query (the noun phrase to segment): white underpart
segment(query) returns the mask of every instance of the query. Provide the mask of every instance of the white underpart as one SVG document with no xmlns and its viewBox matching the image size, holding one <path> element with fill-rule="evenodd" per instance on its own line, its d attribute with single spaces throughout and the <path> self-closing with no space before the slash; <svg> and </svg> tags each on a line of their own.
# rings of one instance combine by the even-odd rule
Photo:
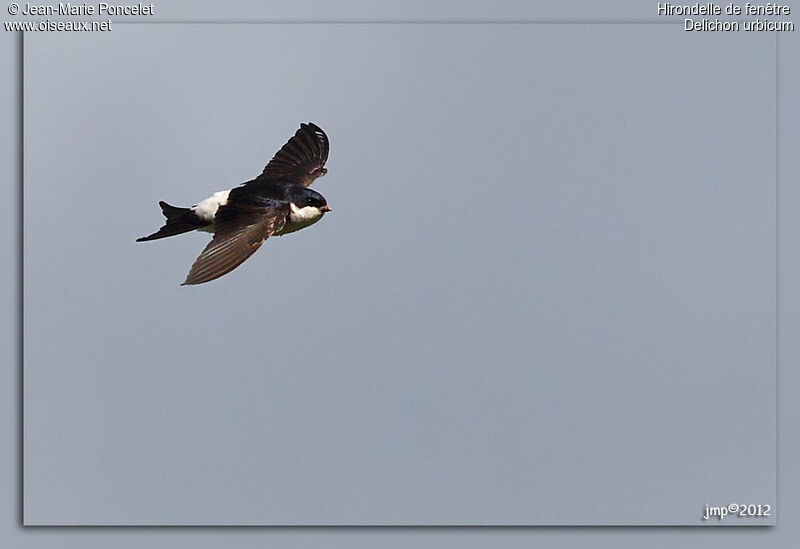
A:
<svg viewBox="0 0 800 549">
<path fill-rule="evenodd" d="M 230 191 L 230 190 L 220 191 L 215 193 L 210 197 L 191 207 L 191 210 L 201 219 L 209 223 L 213 223 L 217 211 L 219 207 L 227 204 Z"/>
<path fill-rule="evenodd" d="M 281 231 L 275 234 L 282 235 L 297 231 L 306 227 L 314 223 L 320 219 L 325 212 L 314 206 L 306 206 L 301 208 L 297 207 L 294 203 L 290 203 L 290 212 L 286 223 Z"/>
</svg>

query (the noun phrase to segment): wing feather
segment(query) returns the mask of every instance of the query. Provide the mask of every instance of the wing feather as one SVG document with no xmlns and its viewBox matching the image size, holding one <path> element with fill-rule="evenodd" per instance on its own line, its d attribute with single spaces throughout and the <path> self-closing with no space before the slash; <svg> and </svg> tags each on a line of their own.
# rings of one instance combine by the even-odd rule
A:
<svg viewBox="0 0 800 549">
<path fill-rule="evenodd" d="M 313 123 L 303 123 L 297 131 L 269 162 L 257 180 L 285 180 L 300 184 L 307 187 L 317 178 L 323 175 L 328 171 L 324 168 L 329 152 L 329 141 L 324 131 Z"/>
<path fill-rule="evenodd" d="M 193 264 L 187 277 L 182 285 L 192 285 L 204 283 L 220 277 L 236 268 L 255 252 L 267 238 L 283 227 L 286 219 L 288 205 L 273 200 L 271 207 L 266 208 L 262 206 L 235 207 L 223 206 L 218 210 L 215 221 L 215 234 L 213 238 Z"/>
</svg>

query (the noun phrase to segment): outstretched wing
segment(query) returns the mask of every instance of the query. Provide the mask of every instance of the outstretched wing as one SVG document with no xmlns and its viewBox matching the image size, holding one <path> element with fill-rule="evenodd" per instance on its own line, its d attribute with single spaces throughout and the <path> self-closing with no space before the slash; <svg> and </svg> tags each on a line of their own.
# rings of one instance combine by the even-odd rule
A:
<svg viewBox="0 0 800 549">
<path fill-rule="evenodd" d="M 204 283 L 215 279 L 233 270 L 254 253 L 267 238 L 283 227 L 288 213 L 288 204 L 281 201 L 268 200 L 261 204 L 249 204 L 234 206 L 227 205 L 219 207 L 215 219 L 215 234 L 213 238 L 193 264 L 187 277 L 182 285 L 191 285 Z"/>
<path fill-rule="evenodd" d="M 308 187 L 314 180 L 328 172 L 324 167 L 328 157 L 329 147 L 328 138 L 322 129 L 312 123 L 303 123 L 293 137 L 281 148 L 267 165 L 257 180 L 283 180 L 293 182 Z"/>
</svg>

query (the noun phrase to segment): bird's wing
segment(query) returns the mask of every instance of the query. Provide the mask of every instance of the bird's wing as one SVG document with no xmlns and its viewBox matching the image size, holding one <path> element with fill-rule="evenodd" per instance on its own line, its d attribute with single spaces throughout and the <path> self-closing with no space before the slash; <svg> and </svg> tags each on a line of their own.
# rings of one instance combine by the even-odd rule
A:
<svg viewBox="0 0 800 549">
<path fill-rule="evenodd" d="M 215 234 L 213 238 L 193 264 L 187 277 L 182 285 L 191 285 L 204 283 L 215 279 L 229 272 L 238 266 L 254 253 L 267 238 L 283 227 L 288 213 L 288 203 L 274 200 L 267 200 L 260 203 L 247 204 L 234 206 L 229 205 L 221 206 L 215 215 Z"/>
<path fill-rule="evenodd" d="M 267 165 L 257 180 L 281 180 L 293 182 L 308 187 L 314 180 L 328 172 L 324 167 L 329 153 L 329 144 L 327 136 L 322 129 L 312 123 L 303 123 L 293 137 L 281 148 Z"/>
</svg>

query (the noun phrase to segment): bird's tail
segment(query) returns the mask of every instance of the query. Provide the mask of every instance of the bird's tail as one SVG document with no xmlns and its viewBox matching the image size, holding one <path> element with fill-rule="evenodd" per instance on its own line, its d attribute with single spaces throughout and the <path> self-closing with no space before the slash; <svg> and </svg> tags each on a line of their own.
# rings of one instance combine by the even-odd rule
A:
<svg viewBox="0 0 800 549">
<path fill-rule="evenodd" d="M 166 219 L 166 223 L 156 232 L 147 236 L 138 238 L 137 242 L 154 240 L 188 232 L 197 229 L 203 225 L 201 224 L 190 208 L 183 208 L 170 205 L 160 200 L 159 204 Z"/>
</svg>

